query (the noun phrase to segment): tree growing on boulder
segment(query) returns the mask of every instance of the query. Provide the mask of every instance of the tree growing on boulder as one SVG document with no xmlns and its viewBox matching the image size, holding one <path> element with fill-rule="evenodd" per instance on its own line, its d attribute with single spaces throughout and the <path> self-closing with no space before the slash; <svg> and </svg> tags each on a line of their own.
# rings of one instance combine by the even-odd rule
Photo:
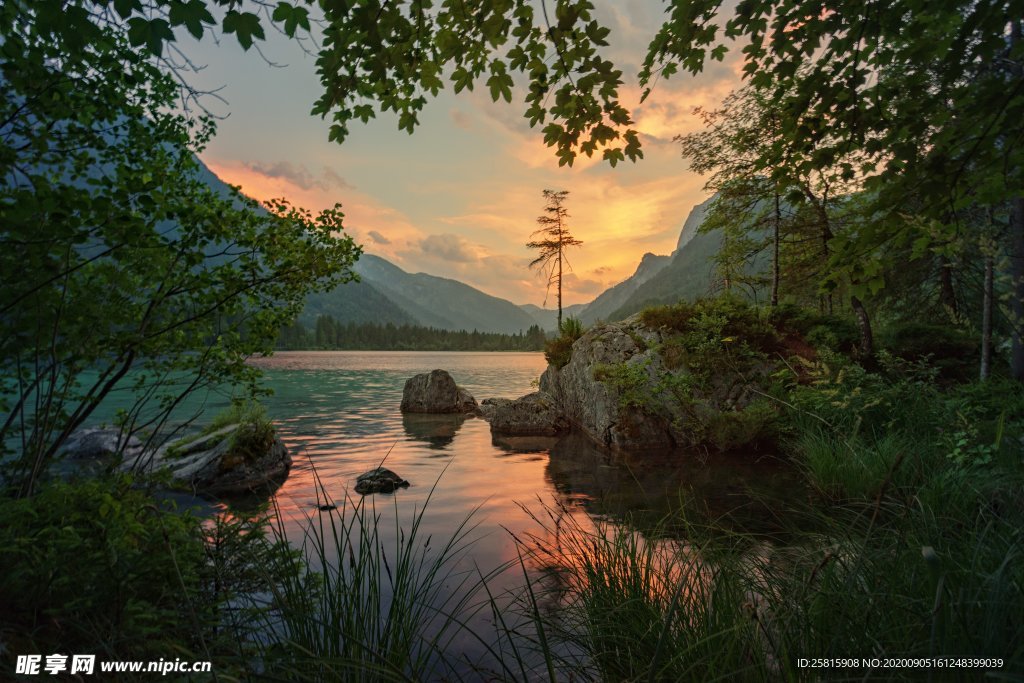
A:
<svg viewBox="0 0 1024 683">
<path fill-rule="evenodd" d="M 550 292 L 551 285 L 555 283 L 557 290 L 558 320 L 558 330 L 562 331 L 562 295 L 563 265 L 571 267 L 566 258 L 564 252 L 568 247 L 583 245 L 582 241 L 572 236 L 567 225 L 568 214 L 564 204 L 568 191 L 556 191 L 545 189 L 542 194 L 547 202 L 543 214 L 537 218 L 537 222 L 541 227 L 532 233 L 531 237 L 537 238 L 527 243 L 527 248 L 539 250 L 539 254 L 530 264 L 530 269 L 539 266 L 548 273 L 546 292 Z"/>
</svg>

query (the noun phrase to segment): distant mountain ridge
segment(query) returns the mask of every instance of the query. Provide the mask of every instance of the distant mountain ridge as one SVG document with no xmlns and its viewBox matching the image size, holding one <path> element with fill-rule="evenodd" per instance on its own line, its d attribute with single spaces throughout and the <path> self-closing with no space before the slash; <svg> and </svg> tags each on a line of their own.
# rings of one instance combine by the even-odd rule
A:
<svg viewBox="0 0 1024 683">
<path fill-rule="evenodd" d="M 644 254 L 639 265 L 632 276 L 608 289 L 583 308 L 580 314 L 580 319 L 589 326 L 599 320 L 609 320 L 611 315 L 627 302 L 636 290 L 644 283 L 656 275 L 671 262 L 671 256 L 656 255 L 649 252 Z"/>
<path fill-rule="evenodd" d="M 717 195 L 693 207 L 681 227 L 676 248 L 670 255 L 645 254 L 633 275 L 602 293 L 579 313 L 580 317 L 585 324 L 591 325 L 600 320 L 620 320 L 648 306 L 674 302 L 680 299 L 694 299 L 711 293 L 714 283 L 714 258 L 721 246 L 722 236 L 720 232 L 700 233 L 699 229 Z"/>
<path fill-rule="evenodd" d="M 420 273 L 410 274 L 379 256 L 364 254 L 355 267 L 363 281 L 370 284 L 422 325 L 454 330 L 474 330 L 515 334 L 537 324 L 536 320 L 512 302 L 485 293 L 457 280 Z"/>
<path fill-rule="evenodd" d="M 557 311 L 530 304 L 520 305 L 485 293 L 457 280 L 420 273 L 410 273 L 381 257 L 364 253 L 353 267 L 361 281 L 342 284 L 330 291 L 310 295 L 298 322 L 308 329 L 314 328 L 318 315 L 330 316 L 343 324 L 372 322 L 399 325 L 418 325 L 449 330 L 461 330 L 513 334 L 526 331 L 534 324 L 549 332 L 556 330 Z M 698 233 L 715 196 L 691 209 L 681 228 L 676 248 L 671 255 L 644 254 L 632 276 L 606 290 L 589 303 L 566 306 L 562 317 L 575 316 L 590 326 L 598 320 L 619 320 L 651 305 L 697 298 L 711 293 L 714 281 L 714 258 L 722 244 L 721 232 Z M 228 186 L 200 160 L 200 177 L 219 194 L 226 197 L 231 192 Z"/>
</svg>

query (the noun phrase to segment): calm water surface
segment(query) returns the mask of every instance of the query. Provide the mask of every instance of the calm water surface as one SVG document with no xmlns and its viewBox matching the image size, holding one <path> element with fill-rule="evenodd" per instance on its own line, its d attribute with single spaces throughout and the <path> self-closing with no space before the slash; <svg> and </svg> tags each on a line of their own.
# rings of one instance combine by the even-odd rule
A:
<svg viewBox="0 0 1024 683">
<path fill-rule="evenodd" d="M 748 530 L 768 530 L 774 526 L 767 502 L 792 493 L 797 478 L 773 458 L 746 454 L 706 457 L 678 452 L 609 456 L 577 434 L 562 439 L 493 437 L 486 420 L 461 416 L 403 415 L 399 410 L 404 383 L 412 375 L 441 367 L 478 399 L 520 396 L 535 390 L 535 382 L 546 366 L 542 353 L 326 352 L 285 352 L 252 361 L 263 370 L 274 395 L 264 402 L 295 459 L 290 476 L 277 493 L 278 504 L 294 520 L 307 516 L 317 503 L 316 472 L 327 494 L 339 502 L 353 488 L 357 475 L 383 464 L 411 482 L 410 488 L 375 496 L 378 507 L 385 501 L 411 513 L 430 501 L 426 520 L 435 532 L 450 532 L 472 512 L 481 537 L 475 550 L 479 555 L 498 562 L 515 558 L 515 547 L 509 533 L 532 528 L 520 505 L 557 502 L 598 516 L 616 518 L 627 512 L 659 515 L 680 504 L 716 519 L 729 515 Z"/>
<path fill-rule="evenodd" d="M 323 519 L 317 505 L 323 494 L 341 507 L 347 497 L 360 498 L 353 491 L 357 475 L 383 464 L 411 482 L 411 486 L 391 494 L 377 494 L 365 500 L 381 517 L 382 538 L 387 543 L 410 526 L 413 515 L 427 506 L 420 532 L 438 547 L 470 516 L 474 529 L 462 566 L 486 571 L 517 558 L 515 536 L 535 535 L 542 544 L 551 536 L 542 532 L 527 511 L 544 518 L 544 506 L 560 507 L 587 526 L 600 519 L 619 524 L 629 512 L 635 519 L 656 521 L 680 506 L 718 524 L 735 525 L 752 534 L 777 530 L 776 512 L 797 487 L 795 474 L 772 457 L 749 455 L 702 457 L 700 453 L 647 453 L 612 456 L 597 449 L 583 436 L 492 438 L 488 423 L 478 417 L 403 415 L 399 410 L 405 380 L 416 374 L 442 367 L 477 398 L 517 397 L 533 391 L 546 362 L 541 353 L 323 352 L 283 352 L 251 361 L 265 371 L 266 385 L 275 393 L 263 401 L 294 458 L 291 474 L 275 495 L 291 541 L 298 545 L 305 529 Z M 523 586 L 523 571 L 517 566 L 488 584 L 496 594 Z M 227 397 L 207 396 L 205 418 L 227 405 Z M 451 645 L 471 656 L 477 645 L 464 639 Z M 542 580 L 545 567 L 529 566 L 531 580 Z"/>
</svg>

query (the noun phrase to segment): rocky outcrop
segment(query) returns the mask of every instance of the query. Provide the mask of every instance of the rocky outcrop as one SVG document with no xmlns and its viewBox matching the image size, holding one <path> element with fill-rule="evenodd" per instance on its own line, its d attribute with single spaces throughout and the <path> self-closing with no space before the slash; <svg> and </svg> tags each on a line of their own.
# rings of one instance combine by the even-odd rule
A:
<svg viewBox="0 0 1024 683">
<path fill-rule="evenodd" d="M 406 381 L 401 402 L 401 411 L 407 413 L 470 413 L 477 411 L 477 401 L 466 391 L 458 386 L 447 371 L 436 369 L 428 373 L 418 374 Z"/>
<path fill-rule="evenodd" d="M 637 315 L 623 321 L 595 326 L 574 343 L 570 361 L 560 369 L 550 366 L 541 377 L 540 389 L 553 397 L 557 409 L 576 427 L 598 443 L 619 450 L 657 449 L 711 444 L 720 449 L 731 448 L 730 437 L 740 444 L 744 441 L 748 416 L 742 411 L 752 400 L 751 384 L 764 377 L 771 368 L 746 368 L 744 373 L 721 372 L 707 382 L 689 382 L 685 352 L 680 351 L 678 332 L 646 327 Z M 727 437 L 718 444 L 715 432 L 719 425 Z M 751 418 L 749 431 L 756 431 L 757 421 Z M 665 358 L 671 358 L 671 369 Z"/>
<path fill-rule="evenodd" d="M 603 373 L 616 366 L 632 366 L 638 374 L 646 376 L 648 385 L 639 390 L 651 397 L 663 365 L 659 356 L 649 348 L 659 341 L 656 334 L 643 328 L 632 318 L 626 321 L 595 326 L 574 343 L 570 362 L 559 370 L 550 365 L 541 378 L 540 389 L 554 397 L 559 409 L 568 420 L 594 440 L 609 447 L 623 449 L 668 448 L 676 445 L 670 418 L 659 411 L 649 411 L 623 401 L 622 393 L 611 383 L 601 379 Z"/>
<path fill-rule="evenodd" d="M 552 396 L 545 392 L 535 392 L 514 400 L 506 399 L 486 399 L 481 406 L 481 412 L 485 418 L 489 420 L 492 432 L 496 434 L 526 436 L 554 436 L 569 429 L 569 422 L 562 414 Z"/>
<path fill-rule="evenodd" d="M 398 488 L 403 488 L 407 487 L 411 484 L 389 469 L 379 467 L 360 475 L 357 479 L 355 490 L 358 494 L 367 495 L 373 493 L 389 493 L 394 491 Z"/>
<path fill-rule="evenodd" d="M 166 472 L 176 486 L 211 495 L 234 495 L 274 487 L 286 478 L 292 462 L 287 448 L 280 439 L 272 435 L 254 434 L 254 426 L 233 424 L 207 434 L 189 437 L 166 444 L 155 451 L 144 451 L 125 458 L 117 466 L 117 470 L 147 475 Z"/>
</svg>

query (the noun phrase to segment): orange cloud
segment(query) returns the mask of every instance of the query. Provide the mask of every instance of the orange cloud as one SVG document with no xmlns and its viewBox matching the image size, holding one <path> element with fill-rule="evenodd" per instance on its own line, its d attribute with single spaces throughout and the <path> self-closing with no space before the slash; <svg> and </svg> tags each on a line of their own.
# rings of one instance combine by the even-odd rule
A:
<svg viewBox="0 0 1024 683">
<path fill-rule="evenodd" d="M 402 213 L 382 204 L 370 196 L 349 186 L 336 189 L 339 183 L 331 177 L 310 181 L 280 172 L 281 164 L 266 165 L 250 164 L 232 160 L 204 159 L 205 164 L 225 182 L 240 186 L 243 193 L 260 201 L 281 197 L 314 212 L 333 207 L 336 202 L 340 202 L 345 216 L 345 230 L 361 243 L 372 243 L 372 252 L 400 262 L 398 254 L 404 246 L 422 240 L 426 235 Z"/>
</svg>

